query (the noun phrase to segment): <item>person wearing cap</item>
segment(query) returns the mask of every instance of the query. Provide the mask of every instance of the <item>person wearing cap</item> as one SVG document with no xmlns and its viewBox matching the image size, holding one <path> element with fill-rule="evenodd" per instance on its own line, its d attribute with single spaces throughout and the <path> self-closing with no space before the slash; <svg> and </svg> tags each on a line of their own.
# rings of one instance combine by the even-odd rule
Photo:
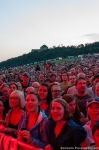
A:
<svg viewBox="0 0 99 150">
<path fill-rule="evenodd" d="M 94 125 L 99 119 L 99 97 L 95 96 L 94 98 L 89 98 L 86 103 L 86 107 L 89 120 L 84 126 L 85 129 L 87 133 L 87 135 L 86 139 L 83 143 L 83 147 L 85 147 L 93 145 L 95 143 L 92 137 L 92 129 Z"/>
<path fill-rule="evenodd" d="M 25 93 L 26 88 L 30 86 L 30 78 L 31 78 L 29 73 L 28 72 L 24 72 L 22 78 L 22 87 Z"/>
</svg>

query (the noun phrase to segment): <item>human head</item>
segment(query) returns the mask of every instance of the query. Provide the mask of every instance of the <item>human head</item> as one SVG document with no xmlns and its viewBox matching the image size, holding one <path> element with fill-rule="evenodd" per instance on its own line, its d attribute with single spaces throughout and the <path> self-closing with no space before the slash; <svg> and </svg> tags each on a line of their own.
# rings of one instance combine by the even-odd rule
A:
<svg viewBox="0 0 99 150">
<path fill-rule="evenodd" d="M 68 76 L 66 72 L 67 71 L 64 71 L 61 73 L 62 81 L 67 81 L 68 80 Z"/>
<path fill-rule="evenodd" d="M 95 86 L 95 95 L 99 97 L 99 84 L 98 82 Z"/>
<path fill-rule="evenodd" d="M 58 99 L 54 99 L 51 103 L 50 108 L 50 114 L 49 118 L 52 120 L 54 120 L 53 115 L 53 113 L 60 113 L 58 110 L 56 105 L 54 104 L 58 104 L 56 103 L 60 104 L 63 109 L 63 115 L 62 113 L 63 117 L 62 116 L 61 120 L 68 120 L 70 117 L 71 116 L 69 110 L 68 105 L 65 100 L 64 100 L 61 98 L 56 98 Z M 57 110 L 57 112 L 54 112 L 54 110 Z"/>
<path fill-rule="evenodd" d="M 9 97 L 9 86 L 6 84 L 5 84 L 1 87 L 1 91 L 3 95 L 4 99 L 10 98 Z"/>
<path fill-rule="evenodd" d="M 18 86 L 16 82 L 11 82 L 9 85 L 9 93 L 11 94 L 14 90 L 18 90 Z"/>
<path fill-rule="evenodd" d="M 45 100 L 44 99 L 46 100 L 46 104 L 48 104 L 49 105 L 52 99 L 52 97 L 51 90 L 49 85 L 45 83 L 42 83 L 39 88 L 38 93 L 40 97 L 41 100 Z"/>
<path fill-rule="evenodd" d="M 95 74 L 97 75 L 94 75 L 93 80 L 93 85 L 95 86 L 99 81 L 99 74 Z"/>
<path fill-rule="evenodd" d="M 24 72 L 22 76 L 22 82 L 26 84 L 28 84 L 30 80 L 30 78 L 31 78 L 29 73 L 28 72 Z"/>
<path fill-rule="evenodd" d="M 10 94 L 9 103 L 10 107 L 11 105 L 11 100 L 12 100 L 16 99 L 14 98 L 19 99 L 20 108 L 24 108 L 25 104 L 25 98 L 23 92 L 19 91 L 20 90 L 16 90 L 14 91 Z"/>
<path fill-rule="evenodd" d="M 37 113 L 38 113 L 38 112 L 40 109 L 40 98 L 38 94 L 34 92 L 31 92 L 27 94 L 26 98 L 26 102 L 25 103 L 26 109 L 28 112 Z"/>
<path fill-rule="evenodd" d="M 21 82 L 17 82 L 16 84 L 17 84 L 19 92 L 20 91 L 22 91 L 22 86 Z"/>
<path fill-rule="evenodd" d="M 5 103 L 0 97 L 0 114 L 4 115 L 3 116 L 2 120 L 3 119 L 4 121 L 6 114 L 5 107 Z"/>
<path fill-rule="evenodd" d="M 96 95 L 95 97 L 87 99 L 86 105 L 87 111 L 88 116 L 91 121 L 96 122 L 99 118 L 99 99 Z"/>
<path fill-rule="evenodd" d="M 74 87 L 76 80 L 76 76 L 75 75 L 71 75 L 70 73 L 69 77 L 69 81 L 72 87 L 73 85 Z"/>
<path fill-rule="evenodd" d="M 75 68 L 71 68 L 70 71 L 71 76 L 72 75 L 76 75 L 76 69 Z"/>
<path fill-rule="evenodd" d="M 85 78 L 86 77 L 85 73 L 82 72 L 77 74 L 77 78 Z"/>
<path fill-rule="evenodd" d="M 40 86 L 39 82 L 33 82 L 32 85 L 33 89 L 34 87 L 37 92 L 38 92 L 38 90 Z"/>
<path fill-rule="evenodd" d="M 80 94 L 78 95 L 85 94 L 86 87 L 86 83 L 85 78 L 81 77 L 79 78 L 77 78 L 75 85 L 78 93 Z"/>
<path fill-rule="evenodd" d="M 69 109 L 71 114 L 73 115 L 74 113 L 78 116 L 80 117 L 81 115 L 80 114 L 80 110 L 77 102 L 75 97 L 72 95 L 68 94 L 64 94 L 62 97 L 62 99 L 64 99 L 68 104 Z"/>
<path fill-rule="evenodd" d="M 55 82 L 56 80 L 56 75 L 55 74 L 51 74 L 50 78 L 52 82 Z"/>
<path fill-rule="evenodd" d="M 25 91 L 25 96 L 27 96 L 27 94 L 31 92 L 35 92 L 36 93 L 35 87 L 34 89 L 31 85 L 31 87 L 27 87 Z"/>
<path fill-rule="evenodd" d="M 99 119 L 94 125 L 92 129 L 92 133 L 94 141 L 95 141 L 95 144 L 96 150 L 98 146 L 99 148 Z"/>
<path fill-rule="evenodd" d="M 60 85 L 53 85 L 51 89 L 52 95 L 53 100 L 54 99 L 59 98 L 61 98 L 62 91 L 61 90 Z"/>
</svg>

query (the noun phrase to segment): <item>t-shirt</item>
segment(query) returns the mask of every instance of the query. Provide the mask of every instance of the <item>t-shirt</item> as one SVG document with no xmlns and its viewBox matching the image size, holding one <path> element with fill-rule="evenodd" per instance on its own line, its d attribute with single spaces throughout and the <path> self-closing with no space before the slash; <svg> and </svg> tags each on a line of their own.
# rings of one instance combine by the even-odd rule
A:
<svg viewBox="0 0 99 150">
<path fill-rule="evenodd" d="M 81 112 L 85 115 L 85 118 L 87 114 L 86 109 L 86 102 L 88 98 L 91 98 L 91 96 L 87 94 L 83 96 L 79 96 L 76 94 L 73 95 L 75 96 L 79 107 Z"/>
</svg>

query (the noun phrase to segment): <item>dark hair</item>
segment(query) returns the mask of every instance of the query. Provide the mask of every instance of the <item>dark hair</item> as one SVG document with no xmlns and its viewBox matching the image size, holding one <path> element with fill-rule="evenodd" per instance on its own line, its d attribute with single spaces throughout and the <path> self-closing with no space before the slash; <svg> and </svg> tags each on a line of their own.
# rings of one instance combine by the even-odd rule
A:
<svg viewBox="0 0 99 150">
<path fill-rule="evenodd" d="M 77 85 L 79 80 L 84 80 L 85 82 L 85 78 L 81 77 L 80 77 L 76 79 L 75 85 Z"/>
<path fill-rule="evenodd" d="M 0 100 L 3 104 L 4 108 L 3 113 L 3 120 L 5 120 L 6 114 L 5 106 L 6 108 L 4 100 L 0 98 Z"/>
<path fill-rule="evenodd" d="M 63 120 L 67 120 L 71 118 L 70 112 L 68 106 L 67 102 L 63 99 L 61 98 L 56 98 L 58 99 L 54 99 L 51 103 L 50 108 L 50 112 L 49 119 L 52 120 L 53 120 L 51 115 L 51 111 L 52 105 L 54 102 L 57 102 L 61 104 L 64 108 L 64 113 Z"/>
<path fill-rule="evenodd" d="M 45 82 L 49 81 L 51 84 L 52 82 L 50 78 L 46 78 L 45 81 Z"/>
<path fill-rule="evenodd" d="M 18 86 L 16 82 L 11 82 L 9 85 L 10 88 L 10 85 L 15 85 L 17 90 L 18 90 Z"/>
<path fill-rule="evenodd" d="M 56 76 L 56 74 L 51 74 L 50 78 L 53 76 L 57 77 Z"/>
<path fill-rule="evenodd" d="M 93 80 L 92 78 L 93 82 L 96 78 L 99 78 L 99 74 L 95 74 L 97 75 L 94 75 Z"/>
<path fill-rule="evenodd" d="M 39 86 L 43 86 L 47 87 L 47 91 L 48 91 L 46 104 L 49 105 L 50 105 L 50 104 L 52 100 L 52 95 L 50 87 L 47 83 L 43 83 Z"/>
<path fill-rule="evenodd" d="M 69 103 L 73 101 L 74 99 L 76 104 L 74 116 L 78 117 L 78 119 L 80 119 L 81 115 L 79 107 L 77 102 L 76 97 L 75 97 L 72 95 L 69 94 L 65 94 L 61 97 L 68 103 Z"/>
<path fill-rule="evenodd" d="M 95 132 L 98 128 L 99 131 L 99 121 L 97 121 L 94 125 L 92 129 L 92 134 L 93 136 Z"/>
</svg>

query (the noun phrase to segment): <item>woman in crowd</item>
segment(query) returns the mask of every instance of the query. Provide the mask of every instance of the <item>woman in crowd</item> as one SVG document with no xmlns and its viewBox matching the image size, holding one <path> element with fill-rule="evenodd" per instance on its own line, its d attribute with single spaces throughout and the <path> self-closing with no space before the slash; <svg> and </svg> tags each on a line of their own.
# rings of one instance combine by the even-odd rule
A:
<svg viewBox="0 0 99 150">
<path fill-rule="evenodd" d="M 97 97 L 93 97 L 95 98 L 89 98 L 87 101 L 87 105 L 86 103 L 87 107 L 87 112 L 89 120 L 84 126 L 85 129 L 87 133 L 87 137 L 84 143 L 83 142 L 83 147 L 86 147 L 91 145 L 94 144 L 94 141 L 92 137 L 92 129 L 94 125 L 99 119 L 99 98 Z"/>
<path fill-rule="evenodd" d="M 73 148 L 74 150 L 76 146 L 78 148 L 76 149 L 81 149 L 80 144 L 84 141 L 86 137 L 86 133 L 83 127 L 79 125 L 78 125 L 70 119 L 71 116 L 68 107 L 68 105 L 65 100 L 61 99 L 62 98 L 57 98 L 52 101 L 51 106 L 50 118 L 51 122 L 50 123 L 50 127 L 46 126 L 48 139 L 50 144 L 46 146 L 45 150 L 58 150 L 68 148 L 68 149 Z"/>
<path fill-rule="evenodd" d="M 16 82 L 11 82 L 9 85 L 9 93 L 11 94 L 13 91 L 18 90 L 18 86 Z"/>
<path fill-rule="evenodd" d="M 83 113 L 81 112 L 80 111 L 79 107 L 76 101 L 76 98 L 73 96 L 69 94 L 65 94 L 65 96 L 64 94 L 62 98 L 67 102 L 69 107 L 69 112 L 70 110 L 72 120 L 78 124 L 83 125 L 85 124 L 85 118 Z"/>
<path fill-rule="evenodd" d="M 25 105 L 25 101 L 24 94 L 20 91 L 17 90 L 13 91 L 10 95 L 9 102 L 11 109 L 12 110 L 9 110 L 7 115 L 6 116 L 6 127 L 4 131 L 4 132 L 9 134 L 15 137 L 16 137 L 18 126 L 19 121 L 21 116 L 23 112 L 22 108 L 23 109 Z"/>
<path fill-rule="evenodd" d="M 15 83 L 17 84 L 18 88 L 18 90 L 23 92 L 22 83 L 20 82 Z"/>
<path fill-rule="evenodd" d="M 20 120 L 18 130 L 19 128 L 18 137 L 19 141 L 20 139 L 26 142 L 31 145 L 35 146 L 33 147 L 44 148 L 47 143 L 48 145 L 48 142 L 46 134 L 45 126 L 48 122 L 47 116 L 45 115 L 44 111 L 40 111 L 40 98 L 38 94 L 36 93 L 31 93 L 33 92 L 29 93 L 28 94 L 26 97 L 26 112 L 23 113 Z"/>
<path fill-rule="evenodd" d="M 3 100 L 1 98 L 0 101 L 0 121 L 3 120 L 5 120 L 6 114 L 5 108 L 5 104 Z"/>
<path fill-rule="evenodd" d="M 48 116 L 49 112 L 49 106 L 52 100 L 52 97 L 51 90 L 48 84 L 44 83 L 42 83 L 39 88 L 38 93 L 39 95 L 41 100 L 40 105 L 40 109 L 45 111 L 45 112 Z"/>
</svg>

